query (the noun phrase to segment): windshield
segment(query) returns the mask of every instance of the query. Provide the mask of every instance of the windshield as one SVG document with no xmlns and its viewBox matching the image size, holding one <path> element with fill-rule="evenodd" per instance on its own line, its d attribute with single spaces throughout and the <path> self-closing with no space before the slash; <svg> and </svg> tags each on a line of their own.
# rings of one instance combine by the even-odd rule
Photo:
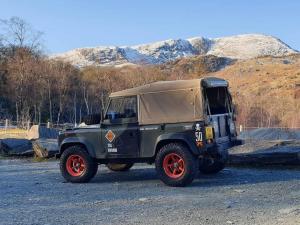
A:
<svg viewBox="0 0 300 225">
<path fill-rule="evenodd" d="M 115 120 L 117 119 L 136 118 L 137 116 L 137 101 L 136 96 L 131 97 L 113 98 L 112 98 L 109 105 L 105 119 Z"/>
</svg>

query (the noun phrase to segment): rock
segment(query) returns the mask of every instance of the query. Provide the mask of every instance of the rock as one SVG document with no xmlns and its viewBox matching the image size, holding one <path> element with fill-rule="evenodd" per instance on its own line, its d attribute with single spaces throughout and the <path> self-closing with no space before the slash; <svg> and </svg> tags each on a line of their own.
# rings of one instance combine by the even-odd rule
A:
<svg viewBox="0 0 300 225">
<path fill-rule="evenodd" d="M 227 209 L 232 208 L 235 203 L 236 205 L 237 201 L 226 201 L 224 202 L 225 204 Z"/>
<path fill-rule="evenodd" d="M 10 150 L 11 150 L 7 144 L 1 140 L 0 143 L 0 154 L 5 156 L 8 155 Z"/>
<path fill-rule="evenodd" d="M 33 156 L 34 153 L 32 149 L 32 142 L 26 139 L 22 139 L 8 138 L 9 139 L 4 139 L 0 141 L 0 151 L 2 155 L 9 156 Z"/>
<path fill-rule="evenodd" d="M 145 202 L 149 199 L 147 198 L 139 198 L 138 200 L 141 202 Z"/>
<path fill-rule="evenodd" d="M 229 164 L 234 165 L 289 165 L 287 166 L 294 165 L 300 165 L 300 142 L 296 140 L 283 141 L 281 140 L 272 141 L 260 140 L 254 141 L 248 141 L 243 145 L 234 147 L 229 150 Z"/>
<path fill-rule="evenodd" d="M 282 165 L 294 165 L 299 166 L 300 162 L 299 153 L 276 152 L 273 153 L 271 152 L 269 153 L 264 153 L 234 154 L 229 155 L 229 162 L 227 162 L 231 165 Z"/>
<path fill-rule="evenodd" d="M 49 128 L 37 125 L 33 125 L 28 132 L 28 134 L 27 135 L 29 140 L 35 140 L 40 138 L 47 139 L 56 139 L 58 136 L 59 131 L 58 130 L 53 128 Z"/>
<path fill-rule="evenodd" d="M 232 207 L 229 203 L 226 208 L 228 208 L 228 209 Z"/>
<path fill-rule="evenodd" d="M 238 193 L 244 193 L 245 191 L 246 190 L 238 189 L 233 190 Z"/>
<path fill-rule="evenodd" d="M 279 210 L 279 213 L 282 214 L 287 214 L 300 212 L 300 206 L 299 208 L 295 207 L 292 207 L 288 208 L 284 208 Z"/>
<path fill-rule="evenodd" d="M 56 139 L 39 139 L 34 141 L 33 141 L 32 145 L 36 156 L 40 158 L 49 158 L 54 157 L 57 152 L 58 154 L 59 149 L 58 148 L 58 144 Z"/>
</svg>

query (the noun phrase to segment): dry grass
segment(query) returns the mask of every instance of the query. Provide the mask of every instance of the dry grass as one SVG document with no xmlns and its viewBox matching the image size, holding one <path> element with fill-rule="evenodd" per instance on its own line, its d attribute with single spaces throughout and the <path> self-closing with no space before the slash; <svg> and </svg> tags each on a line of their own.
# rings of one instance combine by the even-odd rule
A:
<svg viewBox="0 0 300 225">
<path fill-rule="evenodd" d="M 1 129 L 0 132 L 0 139 L 13 138 L 22 139 L 26 139 L 27 137 L 27 130 L 25 129 L 14 128 L 12 129 Z"/>
</svg>

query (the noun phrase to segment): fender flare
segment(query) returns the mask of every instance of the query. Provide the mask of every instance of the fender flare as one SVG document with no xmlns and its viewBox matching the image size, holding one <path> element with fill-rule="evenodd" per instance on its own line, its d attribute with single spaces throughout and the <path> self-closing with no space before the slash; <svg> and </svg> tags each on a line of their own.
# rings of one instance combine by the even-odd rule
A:
<svg viewBox="0 0 300 225">
<path fill-rule="evenodd" d="M 91 157 L 96 158 L 96 153 L 94 149 L 90 143 L 84 138 L 78 137 L 68 137 L 70 138 L 65 138 L 61 143 L 59 147 L 59 154 L 60 156 L 63 152 L 62 150 L 64 145 L 68 145 L 70 144 L 74 145 L 79 144 L 84 145 L 87 151 Z"/>
<path fill-rule="evenodd" d="M 157 148 L 159 144 L 163 141 L 174 142 L 179 141 L 185 143 L 190 151 L 191 151 L 191 153 L 195 155 L 199 155 L 200 153 L 200 152 L 196 145 L 191 137 L 185 134 L 181 133 L 171 133 L 167 134 L 163 134 L 159 136 L 158 137 L 155 144 L 155 153 L 157 153 Z"/>
</svg>

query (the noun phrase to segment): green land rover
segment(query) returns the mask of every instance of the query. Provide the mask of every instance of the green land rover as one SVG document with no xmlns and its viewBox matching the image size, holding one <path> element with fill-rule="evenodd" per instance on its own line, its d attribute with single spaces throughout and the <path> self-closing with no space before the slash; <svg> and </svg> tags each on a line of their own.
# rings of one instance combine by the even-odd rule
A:
<svg viewBox="0 0 300 225">
<path fill-rule="evenodd" d="M 234 122 L 235 118 L 231 95 L 228 89 L 228 82 L 222 79 L 213 77 L 207 77 L 202 79 L 191 80 L 161 81 L 113 93 L 110 95 L 108 104 L 99 124 L 89 125 L 68 130 L 61 132 L 58 139 L 59 145 L 60 168 L 63 176 L 68 182 L 87 182 L 94 177 L 98 169 L 98 164 L 105 164 L 111 171 L 127 171 L 136 163 L 154 163 L 159 178 L 166 184 L 172 186 L 184 186 L 191 183 L 199 171 L 203 173 L 217 173 L 224 168 L 228 154 L 228 148 L 239 143 Z"/>
</svg>

